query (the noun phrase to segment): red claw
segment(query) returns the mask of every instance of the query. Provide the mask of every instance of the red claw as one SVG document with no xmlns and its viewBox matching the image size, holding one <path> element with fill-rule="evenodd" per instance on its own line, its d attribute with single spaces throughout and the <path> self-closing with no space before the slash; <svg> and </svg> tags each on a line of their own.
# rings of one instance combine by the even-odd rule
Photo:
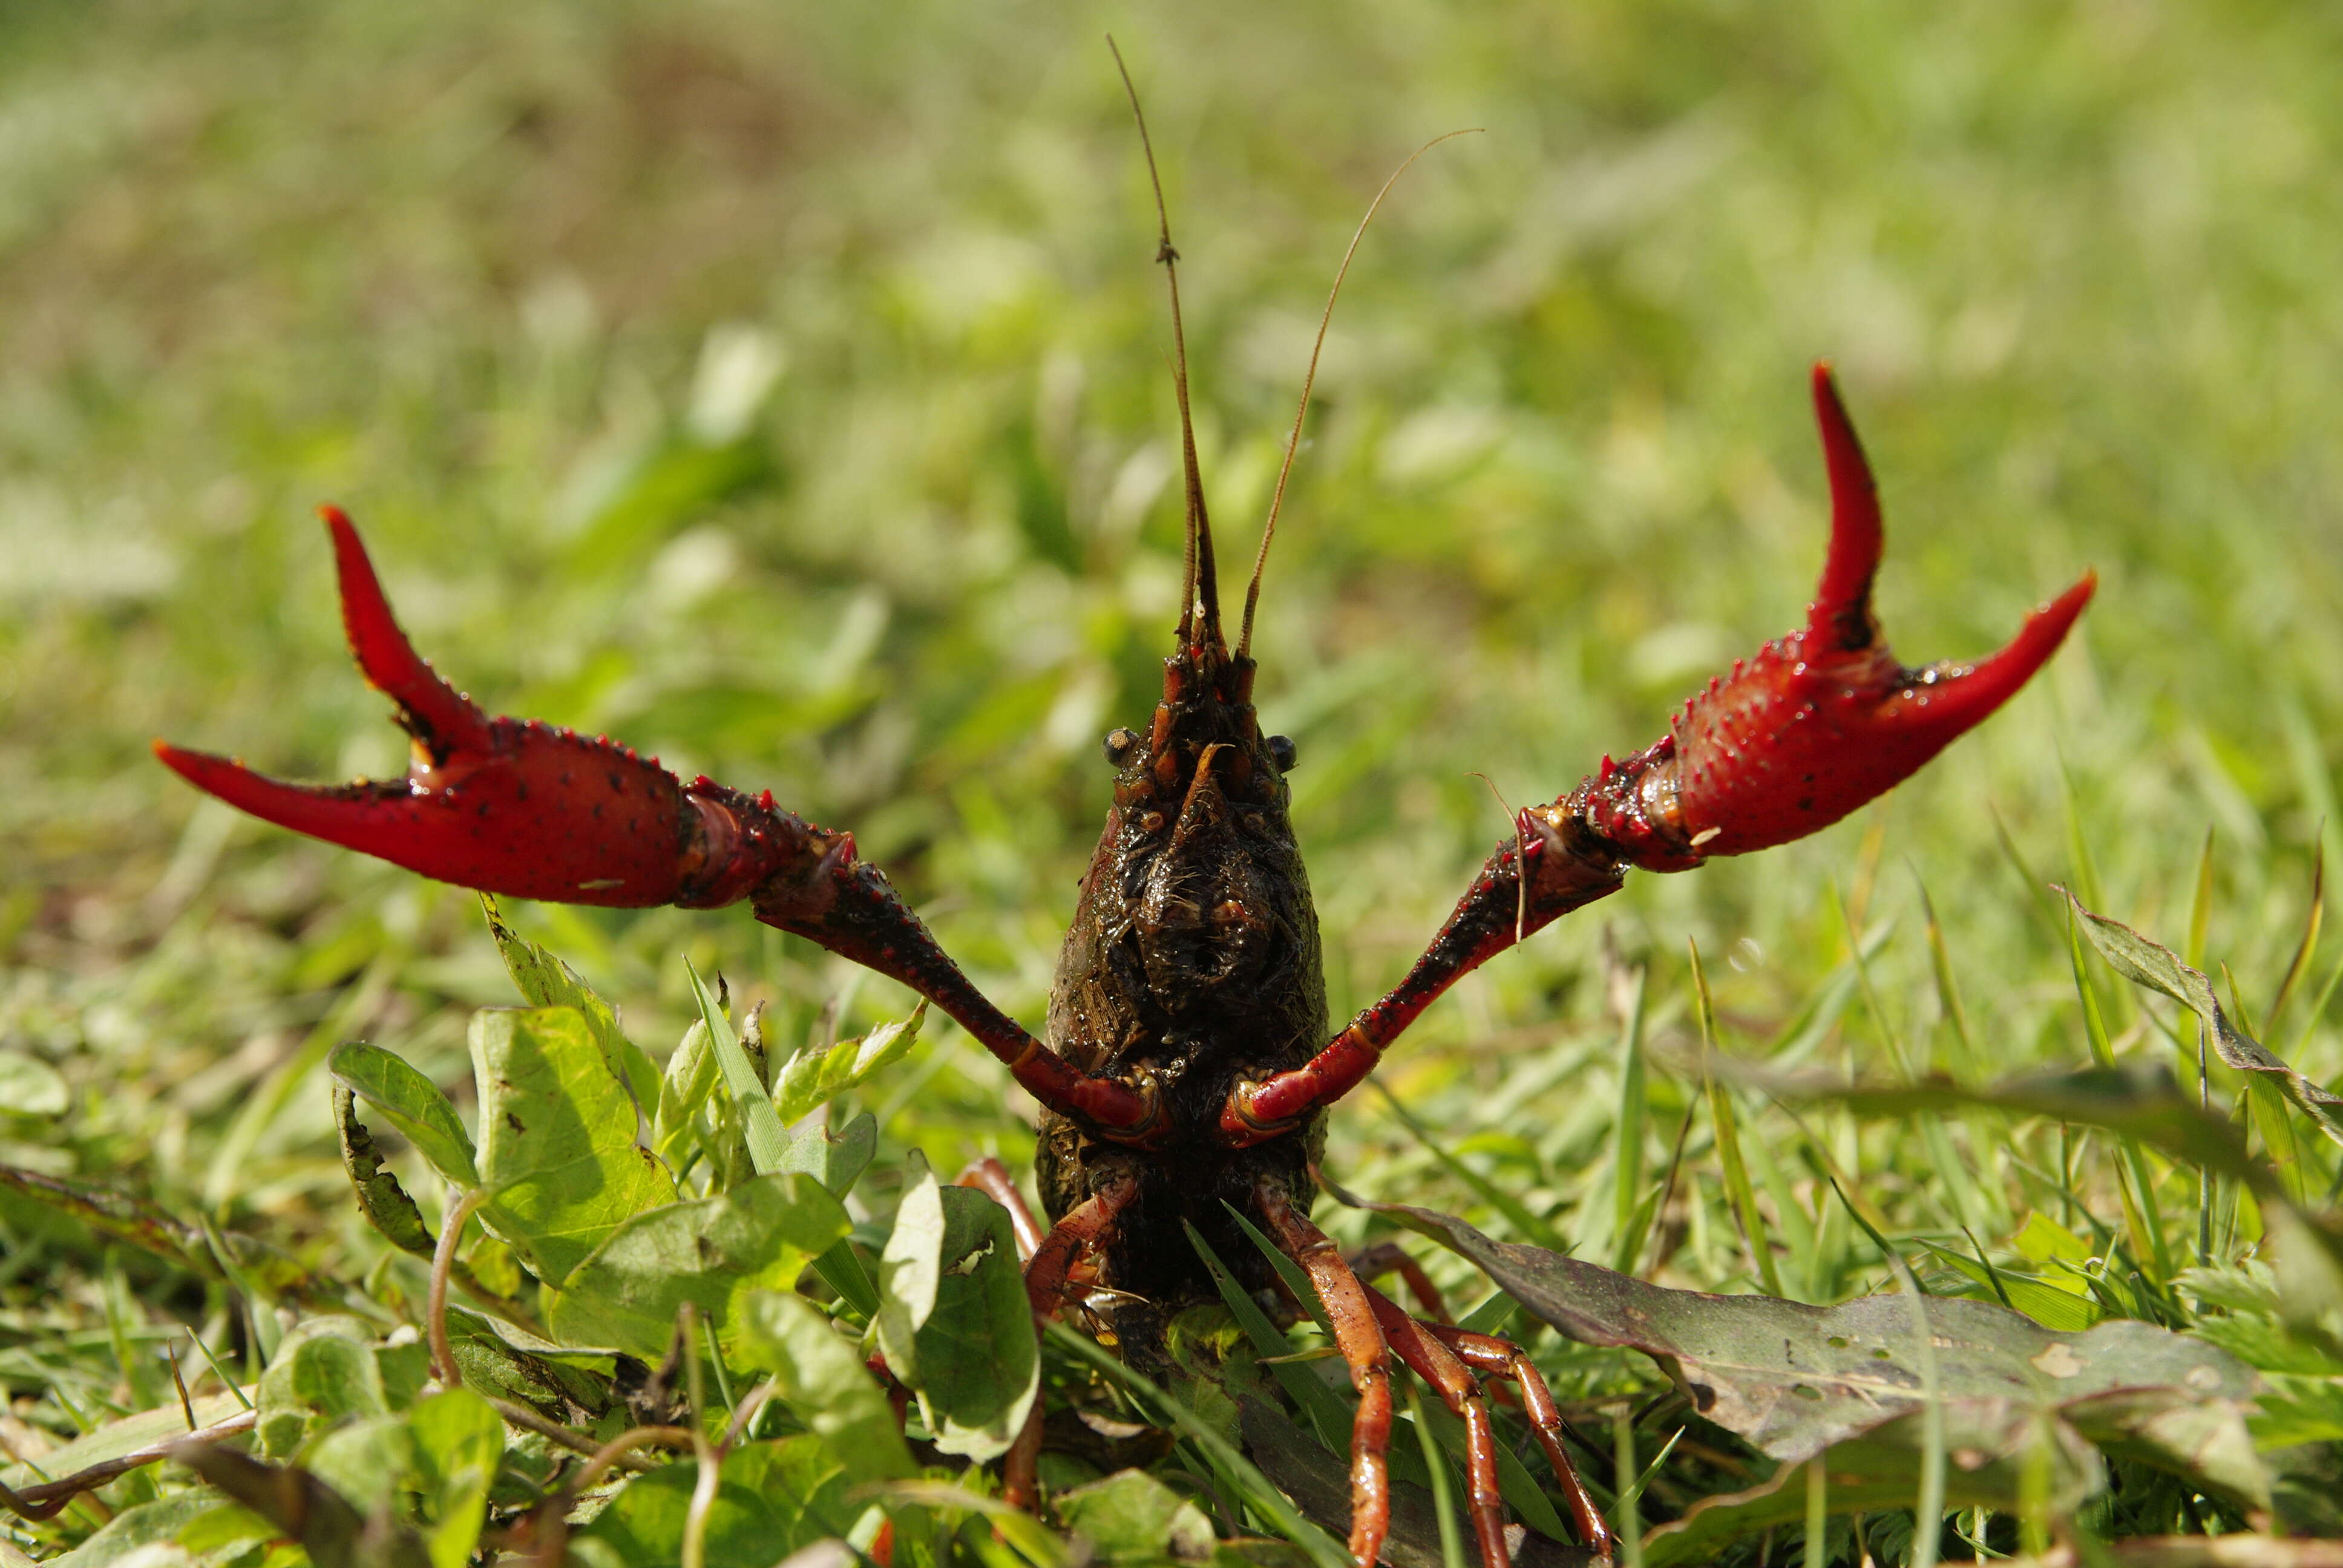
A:
<svg viewBox="0 0 2343 1568">
<path fill-rule="evenodd" d="M 1833 529 L 1829 551 L 1805 628 L 1768 645 L 1725 681 L 1694 697 L 1671 728 L 1677 759 L 1676 800 L 1684 840 L 1697 857 L 1740 854 L 1790 841 L 1828 826 L 1901 782 L 2015 694 L 2055 652 L 2093 595 L 2097 579 L 2091 573 L 2032 615 L 2006 648 L 1979 663 L 1904 667 L 1889 652 L 1871 608 L 1871 590 L 1884 544 L 1880 508 L 1873 476 L 1825 364 L 1813 372 L 1813 393 L 1832 491 Z"/>
<path fill-rule="evenodd" d="M 156 755 L 189 782 L 241 809 L 286 828 L 385 859 L 434 879 L 511 896 L 583 904 L 640 908 L 675 901 L 700 890 L 689 885 L 737 836 L 730 810 L 685 792 L 673 776 L 618 746 L 534 722 L 488 716 L 437 675 L 399 629 L 354 527 L 339 509 L 321 508 L 335 547 L 347 635 L 367 680 L 397 703 L 399 721 L 414 738 L 412 766 L 405 780 L 317 787 L 281 783 L 224 758 L 156 742 Z"/>
<path fill-rule="evenodd" d="M 1835 822 L 1901 782 L 2015 694 L 2055 652 L 2095 592 L 2091 573 L 2032 615 L 2006 648 L 1979 663 L 1904 667 L 1888 650 L 1872 609 L 1871 592 L 1883 548 L 1882 518 L 1873 476 L 1825 364 L 1813 372 L 1813 393 L 1832 494 L 1832 539 L 1805 627 L 1773 642 L 1694 697 L 1656 747 L 1582 785 L 1550 811 L 1583 819 L 1619 860 L 1654 870 L 1683 869 L 1713 856 L 1745 853 L 1795 840 Z"/>
</svg>

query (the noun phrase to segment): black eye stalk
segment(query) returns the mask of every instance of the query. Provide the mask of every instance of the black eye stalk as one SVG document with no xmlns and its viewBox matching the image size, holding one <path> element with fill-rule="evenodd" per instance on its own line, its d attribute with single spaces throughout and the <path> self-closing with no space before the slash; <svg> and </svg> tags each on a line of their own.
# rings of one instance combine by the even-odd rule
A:
<svg viewBox="0 0 2343 1568">
<path fill-rule="evenodd" d="M 1281 774 L 1289 773 L 1297 766 L 1298 757 L 1295 742 L 1288 736 L 1278 734 L 1267 738 L 1266 743 L 1272 760 Z"/>
<path fill-rule="evenodd" d="M 1103 751 L 1106 759 L 1111 766 L 1120 769 L 1127 762 L 1139 744 L 1141 737 L 1129 728 L 1117 728 L 1103 738 Z"/>
</svg>

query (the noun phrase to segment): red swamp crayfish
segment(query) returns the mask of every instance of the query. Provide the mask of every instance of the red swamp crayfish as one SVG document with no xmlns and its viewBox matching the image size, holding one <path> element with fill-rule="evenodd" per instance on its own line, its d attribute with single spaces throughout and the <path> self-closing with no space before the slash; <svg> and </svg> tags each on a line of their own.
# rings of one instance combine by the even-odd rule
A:
<svg viewBox="0 0 2343 1568">
<path fill-rule="evenodd" d="M 1469 1507 L 1486 1568 L 1508 1563 L 1494 1434 L 1481 1381 L 1509 1381 L 1590 1548 L 1607 1555 L 1609 1534 L 1563 1448 L 1561 1416 L 1537 1369 L 1511 1342 L 1453 1327 L 1430 1292 L 1414 1318 L 1367 1282 L 1384 1272 L 1422 1275 L 1388 1244 L 1348 1261 L 1309 1218 L 1328 1107 L 1361 1082 L 1407 1025 L 1459 978 L 1563 915 L 1619 890 L 1628 869 L 1673 872 L 1801 839 L 1886 792 L 2013 696 L 2054 653 L 2094 592 L 2089 574 L 2032 614 L 2006 648 L 1978 663 L 1905 667 L 1887 650 L 1870 604 L 1884 535 L 1874 477 L 1825 366 L 1811 377 L 1831 495 L 1831 543 L 1806 621 L 1691 698 L 1654 745 L 1599 769 L 1550 803 L 1523 809 L 1406 978 L 1336 1032 L 1328 1023 L 1317 921 L 1288 812 L 1292 743 L 1258 724 L 1250 638 L 1262 573 L 1258 560 L 1234 651 L 1223 636 L 1212 541 L 1192 439 L 1176 262 L 1165 222 L 1159 256 L 1170 278 L 1185 473 L 1187 568 L 1177 639 L 1151 720 L 1105 738 L 1114 794 L 1061 953 L 1041 1039 L 1005 1014 L 978 990 L 846 833 L 700 776 L 688 784 L 612 740 L 486 712 L 433 672 L 401 633 L 354 526 L 327 507 L 347 638 L 367 680 L 392 699 L 414 745 L 406 779 L 322 788 L 278 782 L 227 759 L 156 742 L 158 758 L 197 788 L 266 820 L 463 887 L 514 897 L 609 907 L 751 905 L 755 917 L 910 986 L 969 1030 L 1045 1109 L 1036 1162 L 1050 1228 L 1035 1222 L 1002 1168 L 988 1161 L 964 1176 L 1012 1211 L 1035 1312 L 1054 1316 L 1076 1287 L 1100 1294 L 1126 1355 L 1146 1359 L 1172 1312 L 1218 1296 L 1182 1229 L 1192 1223 L 1255 1290 L 1278 1284 L 1229 1214 L 1240 1210 L 1305 1271 L 1320 1294 L 1359 1401 L 1353 1435 L 1351 1553 L 1373 1564 L 1389 1529 L 1393 1358 L 1423 1380 L 1466 1426 Z M 1041 1432 L 1040 1402 L 1003 1467 L 1007 1494 L 1030 1506 Z"/>
</svg>

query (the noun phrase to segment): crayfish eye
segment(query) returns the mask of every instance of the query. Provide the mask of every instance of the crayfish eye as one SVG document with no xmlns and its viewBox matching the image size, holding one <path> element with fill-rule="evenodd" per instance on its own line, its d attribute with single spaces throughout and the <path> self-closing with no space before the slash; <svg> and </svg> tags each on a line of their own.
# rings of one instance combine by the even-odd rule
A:
<svg viewBox="0 0 2343 1568">
<path fill-rule="evenodd" d="M 1119 728 L 1105 735 L 1103 741 L 1104 757 L 1111 766 L 1120 769 L 1125 764 L 1139 743 L 1140 738 L 1136 732 L 1127 728 Z"/>
<path fill-rule="evenodd" d="M 1272 761 L 1281 774 L 1291 772 L 1297 766 L 1298 757 L 1295 741 L 1282 733 L 1267 737 L 1266 744 Z"/>
</svg>

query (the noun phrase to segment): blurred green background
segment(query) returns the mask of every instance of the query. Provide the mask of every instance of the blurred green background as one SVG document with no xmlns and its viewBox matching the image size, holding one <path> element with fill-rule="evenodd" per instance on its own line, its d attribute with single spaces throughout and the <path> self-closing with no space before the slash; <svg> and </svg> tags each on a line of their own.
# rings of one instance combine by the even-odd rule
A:
<svg viewBox="0 0 2343 1568">
<path fill-rule="evenodd" d="M 2085 1060 L 2063 941 L 1995 829 L 2045 879 L 2095 878 L 2108 911 L 2177 942 L 2203 834 L 2217 832 L 2212 951 L 2264 1009 L 2298 940 L 2343 727 L 2338 580 L 2343 15 L 2286 4 L 1758 5 L 1684 0 L 1446 8 L 1399 0 L 1283 5 L 224 3 L 0 8 L 0 1050 L 22 1089 L 0 1112 L 0 1159 L 213 1210 L 293 1245 L 363 1248 L 303 1038 L 320 1022 L 399 1049 L 459 1091 L 465 1016 L 509 994 L 471 898 L 205 806 L 146 754 L 156 734 L 304 779 L 396 772 L 403 741 L 342 650 L 317 501 L 351 508 L 420 648 L 488 706 L 608 733 L 856 833 L 999 1001 L 1035 1024 L 1109 784 L 1098 738 L 1148 710 L 1176 606 L 1179 539 L 1169 341 L 1143 168 L 1102 33 L 1116 33 L 1146 97 L 1182 250 L 1204 469 L 1227 559 L 1249 558 L 1326 285 L 1367 197 L 1413 146 L 1465 125 L 1403 182 L 1353 269 L 1268 579 L 1259 643 L 1265 720 L 1299 740 L 1295 814 L 1316 885 L 1338 1017 L 1396 978 L 1506 823 L 1492 799 L 1550 799 L 1610 752 L 1645 745 L 1694 685 L 1799 620 L 1825 535 L 1805 368 L 1835 362 L 1890 508 L 1883 618 L 1906 658 L 1976 657 L 2087 566 L 2103 587 L 2077 638 L 2011 709 L 1878 808 L 1797 848 L 1634 886 L 1458 988 L 1383 1074 L 1451 1147 L 1591 1242 L 1612 1222 L 1601 1172 L 1620 1092 L 1600 978 L 1602 933 L 1654 966 L 1654 1037 L 1683 1037 L 1686 939 L 1709 953 L 1730 1045 L 1767 1041 L 1846 954 L 1842 904 L 1889 932 L 1873 969 L 1880 997 L 1795 1050 L 1886 1071 L 1891 1054 L 1983 1073 Z M 684 1027 L 684 951 L 809 1026 L 833 1001 L 850 1025 L 902 1011 L 909 997 L 731 913 L 519 909 L 663 1052 Z M 991 1147 L 1024 1168 L 1029 1106 L 946 1024 L 869 1101 L 942 1168 Z M 1332 1162 L 1367 1191 L 1480 1211 L 1369 1093 L 1338 1117 Z M 1899 1221 L 1938 1225 L 1929 1164 L 1888 1124 L 1841 1146 Z M 1918 912 L 1931 892 L 1988 1062 L 1949 1060 Z M 1660 1277 L 1746 1289 L 1731 1244 L 1706 1232 Z M 1664 1161 L 1685 1092 L 1655 1076 L 1647 1169 Z M 2343 1069 L 2343 1040 L 2321 1024 L 2298 1048 L 2314 1076 Z M 1820 1298 L 1877 1271 L 1852 1237 L 1844 1271 L 1797 1282 Z M 2120 1001 L 2123 1052 L 2172 1058 Z"/>
</svg>

